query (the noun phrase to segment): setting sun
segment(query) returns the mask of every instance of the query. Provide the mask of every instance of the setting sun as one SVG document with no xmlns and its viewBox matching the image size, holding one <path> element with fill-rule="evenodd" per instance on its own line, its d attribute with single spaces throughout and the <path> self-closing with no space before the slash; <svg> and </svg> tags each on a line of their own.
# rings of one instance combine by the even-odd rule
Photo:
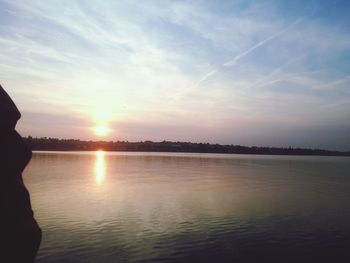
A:
<svg viewBox="0 0 350 263">
<path fill-rule="evenodd" d="M 100 125 L 93 128 L 93 129 L 96 135 L 100 137 L 101 137 L 105 136 L 109 134 L 111 130 L 107 126 L 103 125 Z"/>
</svg>

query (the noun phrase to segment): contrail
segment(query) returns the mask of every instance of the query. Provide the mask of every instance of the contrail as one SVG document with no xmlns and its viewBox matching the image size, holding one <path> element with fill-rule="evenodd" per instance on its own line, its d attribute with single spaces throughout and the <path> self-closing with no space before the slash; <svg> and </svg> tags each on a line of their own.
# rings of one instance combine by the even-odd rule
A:
<svg viewBox="0 0 350 263">
<path fill-rule="evenodd" d="M 249 89 L 261 86 L 266 86 L 267 84 L 271 84 L 275 82 L 281 80 L 279 79 L 271 80 L 270 78 L 276 75 L 282 71 L 284 69 L 290 65 L 301 59 L 302 59 L 306 56 L 304 55 L 288 60 L 287 62 L 273 70 L 272 72 L 261 78 L 255 81 L 250 85 L 242 89 Z"/>
<path fill-rule="evenodd" d="M 204 76 L 198 81 L 193 85 L 186 89 L 186 90 L 178 92 L 172 96 L 172 98 L 170 100 L 176 99 L 175 98 L 180 96 L 187 92 L 196 88 L 203 82 L 209 78 L 210 76 L 214 75 L 217 71 L 218 70 L 213 70 L 211 71 Z"/>
<path fill-rule="evenodd" d="M 328 83 L 320 85 L 313 87 L 313 88 L 318 90 L 321 89 L 319 90 L 329 89 L 333 89 L 337 86 L 336 85 L 342 84 L 348 81 L 349 79 L 350 81 L 350 75 L 348 75 L 344 77 Z"/>
<path fill-rule="evenodd" d="M 231 60 L 224 63 L 223 66 L 228 67 L 233 66 L 238 61 L 242 58 L 246 56 L 252 52 L 256 49 L 262 46 L 276 38 L 286 32 L 291 28 L 300 23 L 303 19 L 300 18 L 282 30 L 263 40 L 258 43 L 252 47 L 238 55 Z"/>
<path fill-rule="evenodd" d="M 196 87 L 200 85 L 200 83 L 201 83 L 206 80 L 211 76 L 215 74 L 217 71 L 218 70 L 212 70 L 199 80 L 193 87 Z"/>
<path fill-rule="evenodd" d="M 236 64 L 237 61 L 246 56 L 252 52 L 256 49 L 262 46 L 276 38 L 286 32 L 291 28 L 300 23 L 304 19 L 300 18 L 282 30 L 265 39 L 265 40 L 261 41 L 252 47 L 238 55 L 231 60 L 224 63 L 224 64 L 221 65 L 225 67 L 230 67 Z M 213 69 L 202 77 L 200 80 L 186 90 L 182 92 L 180 92 L 174 95 L 173 98 L 177 97 L 182 94 L 197 87 L 203 82 L 205 81 L 218 72 L 218 70 L 217 69 Z"/>
</svg>

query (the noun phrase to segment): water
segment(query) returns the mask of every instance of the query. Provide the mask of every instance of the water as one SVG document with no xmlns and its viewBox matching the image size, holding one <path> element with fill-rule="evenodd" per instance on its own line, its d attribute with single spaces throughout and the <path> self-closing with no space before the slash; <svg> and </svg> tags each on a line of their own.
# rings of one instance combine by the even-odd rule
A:
<svg viewBox="0 0 350 263">
<path fill-rule="evenodd" d="M 199 154 L 147 153 L 106 153 L 102 152 L 70 153 L 36 152 L 24 175 L 25 181 L 31 193 L 32 204 L 38 221 L 43 230 L 43 240 L 36 262 L 104 262 L 306 262 L 350 262 L 350 157 L 308 157 Z"/>
</svg>

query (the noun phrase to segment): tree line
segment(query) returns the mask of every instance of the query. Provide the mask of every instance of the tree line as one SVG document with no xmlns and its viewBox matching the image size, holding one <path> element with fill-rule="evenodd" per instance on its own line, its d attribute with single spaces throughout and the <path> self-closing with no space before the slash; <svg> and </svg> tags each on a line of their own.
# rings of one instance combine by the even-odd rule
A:
<svg viewBox="0 0 350 263">
<path fill-rule="evenodd" d="M 310 155 L 333 156 L 350 156 L 350 152 L 345 152 L 317 149 L 295 148 L 289 147 L 285 148 L 281 147 L 265 147 L 233 145 L 225 145 L 205 143 L 180 142 L 164 141 L 159 142 L 147 141 L 136 142 L 120 141 L 88 141 L 73 139 L 62 139 L 46 137 L 42 137 L 40 138 L 28 136 L 23 138 L 25 142 L 31 150 L 46 151 L 94 151 L 98 150 L 113 151 L 156 152 L 182 152 L 205 153 L 217 153 L 240 154 L 256 154 L 279 155 Z"/>
</svg>

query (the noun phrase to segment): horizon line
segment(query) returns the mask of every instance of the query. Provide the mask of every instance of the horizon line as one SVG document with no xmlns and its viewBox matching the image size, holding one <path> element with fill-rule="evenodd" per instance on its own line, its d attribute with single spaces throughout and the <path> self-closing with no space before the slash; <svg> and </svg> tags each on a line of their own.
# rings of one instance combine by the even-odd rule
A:
<svg viewBox="0 0 350 263">
<path fill-rule="evenodd" d="M 294 147 L 290 146 L 259 146 L 255 145 L 247 146 L 249 145 L 232 144 L 234 143 L 228 144 L 214 143 L 206 142 L 202 142 L 180 141 L 175 141 L 165 140 L 165 139 L 161 141 L 143 140 L 138 141 L 120 140 L 88 140 L 84 139 L 64 138 L 51 137 L 41 136 L 42 137 L 27 135 L 29 136 L 22 136 L 22 138 L 28 139 L 32 138 L 33 139 L 52 139 L 57 140 L 76 141 L 96 143 L 152 143 L 177 143 L 198 144 L 213 145 L 224 146 L 228 146 L 252 148 L 268 148 L 272 149 L 295 150 L 305 150 L 320 151 L 324 151 L 338 153 L 344 153 L 348 154 L 350 153 L 350 149 L 342 151 L 340 150 L 335 150 L 319 148 Z"/>
</svg>

